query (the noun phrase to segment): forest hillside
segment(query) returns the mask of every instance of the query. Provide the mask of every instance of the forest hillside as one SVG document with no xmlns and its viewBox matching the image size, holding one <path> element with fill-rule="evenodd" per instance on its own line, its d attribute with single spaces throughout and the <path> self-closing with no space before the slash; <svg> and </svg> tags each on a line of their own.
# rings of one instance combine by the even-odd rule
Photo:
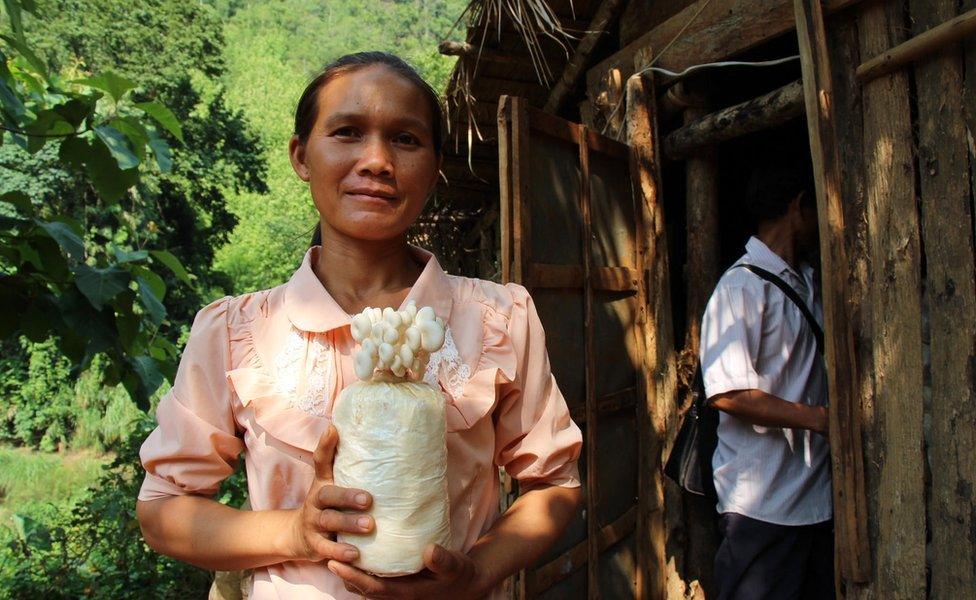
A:
<svg viewBox="0 0 976 600">
<path fill-rule="evenodd" d="M 153 406 L 169 387 L 194 313 L 215 298 L 281 284 L 302 259 L 316 218 L 308 192 L 292 172 L 287 155 L 294 108 L 305 85 L 322 66 L 346 52 L 388 50 L 412 62 L 436 89 L 444 89 L 453 61 L 437 54 L 437 43 L 450 34 L 466 3 L 462 0 L 133 0 L 6 0 L 0 10 L 0 434 L 0 598 L 158 598 L 204 596 L 213 575 L 155 554 L 143 543 L 133 508 L 141 477 L 137 449 L 154 425 Z M 246 483 L 240 467 L 217 494 L 220 502 L 242 503 Z"/>
</svg>

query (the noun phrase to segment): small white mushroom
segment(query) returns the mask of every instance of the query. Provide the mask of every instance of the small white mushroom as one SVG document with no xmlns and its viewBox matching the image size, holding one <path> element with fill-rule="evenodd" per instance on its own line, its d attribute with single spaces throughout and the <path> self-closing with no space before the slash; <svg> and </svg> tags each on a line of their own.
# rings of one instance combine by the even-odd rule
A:
<svg viewBox="0 0 976 600">
<path fill-rule="evenodd" d="M 416 304 L 414 300 L 410 300 L 405 307 L 404 310 L 409 313 L 410 317 L 410 321 L 414 320 L 417 314 L 417 309 Z"/>
<path fill-rule="evenodd" d="M 420 358 L 414 358 L 411 364 L 410 368 L 414 373 L 419 375 L 422 369 L 421 366 L 421 362 Z"/>
<path fill-rule="evenodd" d="M 361 342 L 361 352 L 365 353 L 369 356 L 373 358 L 377 357 L 377 345 L 372 339 L 368 337 Z"/>
<path fill-rule="evenodd" d="M 405 365 L 410 365 L 414 360 L 414 353 L 408 344 L 404 344 L 400 346 L 398 354 L 401 359 Z"/>
<path fill-rule="evenodd" d="M 358 342 L 361 342 L 370 336 L 372 328 L 372 324 L 368 316 L 364 313 L 360 313 L 353 317 L 351 324 L 351 331 L 353 339 Z"/>
<path fill-rule="evenodd" d="M 434 352 L 440 349 L 444 342 L 444 329 L 434 321 L 423 321 L 417 326 L 421 333 L 421 345 L 423 349 L 428 352 Z"/>
<path fill-rule="evenodd" d="M 402 377 L 406 371 L 406 367 L 403 362 L 399 356 L 395 356 L 393 361 L 390 367 L 391 371 L 398 377 Z"/>
<path fill-rule="evenodd" d="M 414 325 L 407 328 L 404 335 L 406 343 L 414 353 L 418 352 L 421 348 L 421 333 L 419 328 L 415 325 Z"/>
<path fill-rule="evenodd" d="M 378 353 L 380 363 L 384 366 L 391 366 L 395 353 L 394 347 L 388 343 L 379 344 Z"/>
<path fill-rule="evenodd" d="M 383 334 L 383 341 L 390 344 L 396 344 L 400 336 L 398 330 L 388 325 Z"/>
<path fill-rule="evenodd" d="M 373 341 L 382 342 L 383 340 L 383 336 L 386 329 L 387 325 L 384 321 L 378 321 L 373 324 L 371 330 L 371 337 L 375 340 Z"/>
<path fill-rule="evenodd" d="M 370 318 L 373 323 L 376 323 L 382 320 L 382 310 L 379 308 L 369 308 Z"/>
<path fill-rule="evenodd" d="M 376 366 L 376 360 L 367 353 L 362 351 L 356 353 L 354 360 L 354 366 L 355 372 L 358 378 L 365 381 L 370 379 Z"/>
<path fill-rule="evenodd" d="M 419 324 L 423 322 L 434 322 L 436 318 L 436 315 L 431 307 L 425 306 L 418 310 L 415 319 L 415 324 Z"/>
</svg>

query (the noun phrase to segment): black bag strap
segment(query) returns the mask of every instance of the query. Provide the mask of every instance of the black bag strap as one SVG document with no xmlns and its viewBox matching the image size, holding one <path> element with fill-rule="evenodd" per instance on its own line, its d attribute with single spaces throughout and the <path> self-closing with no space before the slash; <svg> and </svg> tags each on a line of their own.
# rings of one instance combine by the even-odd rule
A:
<svg viewBox="0 0 976 600">
<path fill-rule="evenodd" d="M 821 327 L 810 310 L 794 288 L 778 276 L 767 270 L 752 264 L 736 264 L 731 268 L 742 267 L 752 272 L 761 278 L 777 286 L 799 309 L 805 318 L 815 337 L 818 351 L 822 356 L 824 353 L 824 334 Z"/>
</svg>

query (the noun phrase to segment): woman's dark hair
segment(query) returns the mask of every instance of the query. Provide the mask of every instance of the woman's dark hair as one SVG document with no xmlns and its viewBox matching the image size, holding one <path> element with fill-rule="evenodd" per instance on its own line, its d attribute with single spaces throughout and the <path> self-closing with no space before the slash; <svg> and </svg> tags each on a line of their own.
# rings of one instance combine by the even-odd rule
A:
<svg viewBox="0 0 976 600">
<path fill-rule="evenodd" d="M 778 159 L 770 159 L 766 162 L 756 161 L 761 165 L 752 174 L 746 188 L 745 205 L 748 211 L 760 222 L 774 220 L 786 214 L 790 204 L 801 192 L 805 192 L 801 203 L 815 205 L 814 185 L 809 157 L 792 157 L 786 156 Z"/>
<path fill-rule="evenodd" d="M 318 93 L 329 81 L 340 75 L 375 65 L 384 65 L 417 86 L 424 95 L 430 109 L 432 118 L 432 136 L 435 153 L 440 155 L 443 144 L 443 110 L 438 94 L 419 74 L 415 69 L 402 59 L 390 53 L 377 51 L 369 51 L 350 54 L 342 56 L 325 66 L 319 74 L 308 84 L 301 97 L 296 108 L 294 133 L 303 145 L 307 140 L 317 117 Z"/>
</svg>

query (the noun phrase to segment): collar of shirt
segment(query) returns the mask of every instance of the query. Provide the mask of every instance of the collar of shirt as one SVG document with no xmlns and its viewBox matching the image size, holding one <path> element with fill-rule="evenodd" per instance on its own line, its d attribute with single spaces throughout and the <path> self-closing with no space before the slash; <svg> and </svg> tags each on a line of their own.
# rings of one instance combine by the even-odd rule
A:
<svg viewBox="0 0 976 600">
<path fill-rule="evenodd" d="M 291 323 L 300 330 L 310 332 L 323 332 L 349 325 L 352 317 L 344 311 L 321 283 L 312 268 L 313 261 L 317 259 L 321 246 L 314 246 L 308 250 L 301 265 L 286 285 L 284 293 L 284 309 Z M 400 308 L 412 299 L 418 307 L 429 306 L 433 308 L 436 315 L 448 322 L 453 303 L 452 289 L 445 273 L 432 253 L 412 245 L 409 250 L 426 265 Z"/>
<path fill-rule="evenodd" d="M 799 265 L 799 271 L 796 270 L 758 238 L 752 235 L 746 245 L 747 258 L 750 263 L 763 268 L 781 277 L 785 275 L 794 287 L 800 287 L 804 293 L 808 290 L 808 286 L 814 281 L 814 271 L 812 266 L 804 262 Z"/>
</svg>

